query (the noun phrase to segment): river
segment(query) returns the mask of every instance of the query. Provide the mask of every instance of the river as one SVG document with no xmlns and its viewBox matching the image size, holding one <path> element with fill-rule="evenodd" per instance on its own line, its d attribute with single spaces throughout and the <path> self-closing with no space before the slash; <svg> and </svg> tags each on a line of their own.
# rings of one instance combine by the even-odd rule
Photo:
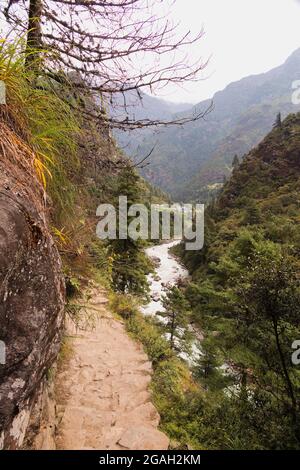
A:
<svg viewBox="0 0 300 470">
<path fill-rule="evenodd" d="M 166 289 L 175 285 L 181 279 L 183 280 L 189 277 L 188 270 L 183 266 L 180 263 L 172 253 L 170 253 L 170 249 L 181 242 L 177 240 L 158 245 L 154 245 L 146 249 L 146 253 L 154 262 L 155 266 L 155 273 L 148 276 L 148 280 L 150 289 L 150 302 L 141 308 L 142 313 L 147 316 L 151 316 L 156 318 L 162 323 L 166 323 L 166 319 L 158 313 L 165 310 L 162 303 L 162 296 L 166 293 Z M 189 330 L 193 337 L 188 353 L 182 349 L 180 339 L 184 333 L 184 329 L 178 330 L 178 335 L 175 343 L 179 351 L 178 355 L 184 359 L 190 366 L 194 365 L 202 354 L 200 345 L 201 335 L 194 328 L 191 324 Z M 168 334 L 164 335 L 168 338 Z"/>
</svg>

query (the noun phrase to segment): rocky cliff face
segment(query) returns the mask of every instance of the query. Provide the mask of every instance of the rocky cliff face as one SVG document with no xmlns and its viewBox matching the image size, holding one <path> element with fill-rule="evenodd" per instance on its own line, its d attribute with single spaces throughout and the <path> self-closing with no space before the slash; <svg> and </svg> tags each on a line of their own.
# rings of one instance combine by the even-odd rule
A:
<svg viewBox="0 0 300 470">
<path fill-rule="evenodd" d="M 57 355 L 59 349 L 63 320 L 64 290 L 60 258 L 49 231 L 44 202 L 44 192 L 35 175 L 34 167 L 36 163 L 35 157 L 21 136 L 16 134 L 1 118 L 0 125 L 0 337 L 2 348 L 2 359 L 0 363 L 0 448 L 12 449 L 19 448 L 22 444 L 28 423 L 31 409 L 44 377 Z"/>
</svg>

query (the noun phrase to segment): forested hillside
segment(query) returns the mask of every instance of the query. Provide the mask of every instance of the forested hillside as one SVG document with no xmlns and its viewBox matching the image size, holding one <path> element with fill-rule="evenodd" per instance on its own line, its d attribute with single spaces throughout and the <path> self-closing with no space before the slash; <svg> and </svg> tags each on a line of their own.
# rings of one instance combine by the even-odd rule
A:
<svg viewBox="0 0 300 470">
<path fill-rule="evenodd" d="M 213 97 L 213 109 L 201 120 L 173 128 L 160 129 L 159 131 L 135 131 L 133 139 L 126 139 L 123 133 L 120 139 L 128 156 L 143 156 L 155 146 L 154 152 L 149 160 L 150 164 L 143 171 L 143 176 L 170 193 L 175 200 L 198 200 L 207 197 L 204 188 L 209 189 L 215 183 L 222 183 L 224 178 L 230 174 L 233 157 L 236 153 L 240 159 L 270 131 L 277 113 L 281 112 L 284 118 L 291 112 L 297 111 L 297 107 L 292 102 L 292 82 L 298 79 L 300 64 L 300 50 L 296 50 L 287 60 L 284 64 L 266 73 L 245 78 L 228 86 Z M 208 109 L 212 103 L 208 100 L 198 104 L 184 113 L 192 115 Z M 157 105 L 157 114 L 161 109 Z"/>
<path fill-rule="evenodd" d="M 293 343 L 300 335 L 299 257 L 300 243 L 299 231 L 300 217 L 300 114 L 291 114 L 282 124 L 277 126 L 258 146 L 247 155 L 240 166 L 236 168 L 217 201 L 209 206 L 206 217 L 206 239 L 204 251 L 198 253 L 180 252 L 194 277 L 186 290 L 186 297 L 191 303 L 193 320 L 203 330 L 205 338 L 202 344 L 204 355 L 200 361 L 199 377 L 214 402 L 213 422 L 216 430 L 215 444 L 237 448 L 298 448 L 300 435 L 299 395 L 300 381 L 299 368 L 292 363 Z M 224 380 L 224 369 L 231 378 L 230 386 Z"/>
</svg>

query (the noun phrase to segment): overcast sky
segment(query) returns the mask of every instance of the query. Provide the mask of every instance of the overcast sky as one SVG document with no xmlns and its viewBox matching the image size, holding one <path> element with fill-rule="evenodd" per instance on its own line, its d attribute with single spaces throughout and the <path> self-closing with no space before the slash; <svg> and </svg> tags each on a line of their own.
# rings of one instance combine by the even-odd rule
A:
<svg viewBox="0 0 300 470">
<path fill-rule="evenodd" d="M 160 97 L 172 101 L 196 103 L 204 99 L 211 98 L 215 92 L 224 88 L 230 83 L 249 75 L 265 72 L 283 63 L 292 52 L 300 47 L 300 0 L 177 0 L 170 11 L 175 22 L 180 22 L 180 29 L 185 32 L 189 30 L 197 34 L 203 26 L 205 34 L 197 46 L 188 48 L 191 56 L 197 58 L 201 56 L 205 61 L 210 57 L 209 64 L 203 72 L 203 81 L 187 84 L 180 88 L 172 86 L 160 92 Z M 169 3 L 161 2 L 161 10 Z"/>
<path fill-rule="evenodd" d="M 199 52 L 203 58 L 211 57 L 210 62 L 204 73 L 206 80 L 196 83 L 185 85 L 184 89 L 172 89 L 164 90 L 163 97 L 168 100 L 179 101 L 198 102 L 203 99 L 209 98 L 217 91 L 224 88 L 229 83 L 249 75 L 264 72 L 284 62 L 289 55 L 300 46 L 300 0 L 178 0 L 172 11 L 173 18 L 181 21 L 182 26 L 193 31 L 198 31 L 203 24 L 206 35 L 193 53 L 196 57 Z"/>
</svg>

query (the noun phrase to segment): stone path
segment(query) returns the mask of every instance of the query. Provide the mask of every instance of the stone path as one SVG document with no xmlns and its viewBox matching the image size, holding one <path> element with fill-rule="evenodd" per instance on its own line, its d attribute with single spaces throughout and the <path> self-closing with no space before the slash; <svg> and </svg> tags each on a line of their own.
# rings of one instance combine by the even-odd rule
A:
<svg viewBox="0 0 300 470">
<path fill-rule="evenodd" d="M 152 403 L 148 388 L 151 378 L 152 367 L 142 347 L 129 338 L 122 323 L 113 318 L 106 306 L 107 300 L 101 292 L 95 292 L 89 309 L 96 316 L 94 330 L 76 332 L 70 328 L 68 334 L 72 334 L 72 357 L 65 368 L 58 373 L 56 388 L 56 400 L 60 421 L 56 441 L 57 449 L 97 449 L 164 450 L 168 448 L 169 440 L 163 433 L 158 430 L 159 416 Z"/>
</svg>

